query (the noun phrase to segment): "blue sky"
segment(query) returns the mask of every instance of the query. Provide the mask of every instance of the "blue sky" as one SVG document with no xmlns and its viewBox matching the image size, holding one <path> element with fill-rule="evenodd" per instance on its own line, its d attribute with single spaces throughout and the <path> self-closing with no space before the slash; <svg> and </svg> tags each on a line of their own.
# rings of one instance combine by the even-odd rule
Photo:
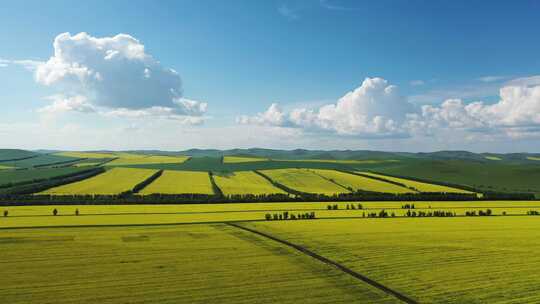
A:
<svg viewBox="0 0 540 304">
<path fill-rule="evenodd" d="M 74 5 L 72 1 L 24 2 L 18 1 L 4 2 L 0 11 L 0 96 L 4 113 L 0 128 L 4 144 L 11 147 L 69 149 L 163 149 L 252 147 L 256 146 L 273 148 L 368 149 L 427 151 L 443 149 L 504 152 L 538 151 L 540 147 L 540 117 L 533 112 L 540 111 L 539 81 L 540 61 L 540 3 L 536 1 L 304 1 L 93 1 Z M 58 67 L 46 62 L 54 55 L 53 42 L 61 33 L 71 33 L 64 41 L 80 40 L 78 33 L 87 32 L 89 42 L 125 33 L 143 45 L 145 55 L 151 56 L 156 70 L 163 68 L 163 77 L 153 75 L 152 90 L 143 82 L 137 84 L 117 72 L 96 82 L 75 84 L 67 78 L 47 78 L 36 75 L 40 70 L 52 77 Z M 177 80 L 166 73 L 173 68 L 182 82 L 180 93 L 171 97 L 197 101 L 196 110 L 180 103 L 161 100 L 168 91 L 158 92 L 158 84 Z M 136 97 L 145 93 L 140 102 L 124 103 L 121 108 L 111 99 Z M 87 67 L 91 72 L 112 70 L 104 63 Z M 132 95 L 111 91 L 122 87 L 134 90 Z M 72 68 L 85 63 L 61 59 Z M 78 54 L 90 54 L 90 50 L 80 49 Z M 155 110 L 155 106 L 164 106 L 169 110 Z"/>
</svg>

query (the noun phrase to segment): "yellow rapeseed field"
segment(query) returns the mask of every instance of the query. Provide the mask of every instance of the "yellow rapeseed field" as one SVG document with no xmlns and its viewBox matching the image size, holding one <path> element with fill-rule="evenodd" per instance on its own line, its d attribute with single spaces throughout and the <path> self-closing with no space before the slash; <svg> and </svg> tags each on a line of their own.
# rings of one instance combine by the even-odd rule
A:
<svg viewBox="0 0 540 304">
<path fill-rule="evenodd" d="M 385 179 L 391 181 L 397 182 L 403 184 L 407 186 L 415 189 L 421 192 L 435 192 L 458 193 L 474 193 L 469 191 L 450 187 L 432 184 L 405 179 L 367 172 L 360 172 L 363 174 L 376 177 Z"/>
<path fill-rule="evenodd" d="M 223 159 L 223 163 L 239 163 L 250 162 L 263 161 L 267 161 L 270 159 L 265 158 L 253 157 L 249 157 L 229 156 L 225 156 Z"/>
<path fill-rule="evenodd" d="M 132 154 L 122 153 L 118 155 L 119 158 L 112 161 L 106 164 L 106 166 L 115 166 L 130 165 L 153 164 L 181 163 L 182 163 L 190 157 L 184 156 L 172 156 L 150 155 L 136 155 Z"/>
<path fill-rule="evenodd" d="M 131 190 L 134 186 L 148 178 L 158 170 L 146 169 L 120 168 L 113 168 L 101 174 L 84 180 L 61 186 L 52 188 L 42 192 L 40 194 L 63 195 L 112 195 Z"/>
<path fill-rule="evenodd" d="M 187 193 L 206 194 L 213 194 L 212 187 L 209 176 L 207 172 L 189 171 L 179 171 L 165 170 L 159 178 L 139 192 L 140 195 L 157 194 L 183 194 Z"/>
<path fill-rule="evenodd" d="M 261 172 L 269 177 L 273 180 L 290 188 L 301 192 L 323 194 L 330 195 L 350 192 L 349 190 L 323 178 L 308 169 L 277 169 L 275 170 L 263 170 Z"/>
<path fill-rule="evenodd" d="M 311 171 L 324 177 L 332 180 L 339 184 L 351 189 L 356 190 L 390 193 L 412 193 L 416 191 L 410 189 L 389 183 L 361 176 L 356 175 L 333 170 L 314 169 L 310 169 Z"/>
<path fill-rule="evenodd" d="M 224 175 L 214 174 L 214 179 L 217 185 L 225 195 L 244 194 L 282 194 L 287 193 L 282 190 L 274 186 L 268 181 L 266 179 L 251 171 L 240 171 Z"/>
<path fill-rule="evenodd" d="M 114 158 L 119 156 L 115 154 L 107 152 L 71 152 L 67 151 L 69 152 L 62 152 L 56 153 L 56 155 L 69 157 L 84 158 L 97 158 L 95 159 L 104 158 Z"/>
</svg>

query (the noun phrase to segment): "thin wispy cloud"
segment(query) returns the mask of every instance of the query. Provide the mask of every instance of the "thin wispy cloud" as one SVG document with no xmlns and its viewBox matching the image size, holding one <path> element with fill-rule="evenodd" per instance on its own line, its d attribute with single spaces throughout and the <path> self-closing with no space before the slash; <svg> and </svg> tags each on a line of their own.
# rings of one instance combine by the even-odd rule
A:
<svg viewBox="0 0 540 304">
<path fill-rule="evenodd" d="M 421 80 L 413 80 L 408 83 L 412 86 L 420 86 L 425 85 L 425 81 Z"/>
<path fill-rule="evenodd" d="M 297 13 L 298 9 L 294 9 L 289 6 L 286 4 L 281 4 L 278 8 L 278 13 L 284 17 L 290 20 L 294 20 L 299 18 L 299 16 Z"/>
<path fill-rule="evenodd" d="M 355 7 L 345 6 L 340 4 L 336 1 L 328 0 L 320 0 L 319 2 L 320 6 L 326 9 L 330 10 L 349 11 L 359 10 L 359 8 Z"/>
<path fill-rule="evenodd" d="M 510 78 L 511 77 L 505 76 L 485 76 L 478 78 L 479 81 L 488 83 L 491 82 L 495 82 L 503 80 Z"/>
</svg>

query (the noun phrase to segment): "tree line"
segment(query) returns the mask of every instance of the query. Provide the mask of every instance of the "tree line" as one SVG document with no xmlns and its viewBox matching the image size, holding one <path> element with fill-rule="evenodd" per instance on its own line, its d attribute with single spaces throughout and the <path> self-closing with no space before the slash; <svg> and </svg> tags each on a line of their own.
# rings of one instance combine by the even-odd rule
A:
<svg viewBox="0 0 540 304">
<path fill-rule="evenodd" d="M 43 182 L 4 189 L 0 193 L 0 204 L 6 205 L 21 204 L 103 204 L 134 203 L 157 204 L 206 203 L 262 202 L 340 202 L 347 201 L 351 202 L 372 201 L 471 201 L 494 200 L 494 196 L 478 198 L 475 194 L 457 193 L 408 193 L 400 194 L 378 193 L 368 193 L 362 192 L 338 194 L 329 196 L 321 194 L 293 195 L 289 194 L 240 194 L 236 195 L 204 194 L 162 194 L 138 195 L 130 191 L 116 195 L 30 195 L 34 193 L 38 193 L 47 189 L 69 183 L 85 179 L 101 173 L 102 167 L 70 177 L 57 180 L 53 179 Z M 505 196 L 500 199 L 513 200 L 534 200 L 534 196 Z"/>
</svg>

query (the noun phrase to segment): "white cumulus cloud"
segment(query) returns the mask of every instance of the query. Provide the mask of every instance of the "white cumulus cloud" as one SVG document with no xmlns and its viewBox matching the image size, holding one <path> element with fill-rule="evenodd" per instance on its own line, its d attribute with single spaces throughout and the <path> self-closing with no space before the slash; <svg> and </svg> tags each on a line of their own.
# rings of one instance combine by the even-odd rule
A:
<svg viewBox="0 0 540 304">
<path fill-rule="evenodd" d="M 22 62 L 18 63 L 35 69 L 35 78 L 38 83 L 60 89 L 65 96 L 65 100 L 72 100 L 74 96 L 83 96 L 88 104 L 114 112 L 121 112 L 146 113 L 145 115 L 138 114 L 133 116 L 145 117 L 156 116 L 161 117 L 165 111 L 169 117 L 188 116 L 203 116 L 207 108 L 206 103 L 186 99 L 182 97 L 182 81 L 180 75 L 172 69 L 164 67 L 154 58 L 145 52 L 145 47 L 140 41 L 127 34 L 121 34 L 111 37 L 93 37 L 84 32 L 74 35 L 65 32 L 57 36 L 54 41 L 54 54 L 45 62 Z M 47 108 L 51 110 L 70 107 L 54 103 Z M 182 119 L 189 122 L 193 119 Z"/>
<path fill-rule="evenodd" d="M 251 116 L 241 116 L 236 119 L 238 123 L 245 124 L 300 128 L 309 131 L 324 131 L 344 135 L 351 135 L 361 138 L 385 138 L 441 134 L 452 130 L 466 133 L 473 137 L 488 140 L 495 137 L 520 138 L 540 137 L 540 76 L 530 76 L 507 81 L 499 90 L 499 101 L 492 103 L 482 101 L 466 102 L 459 98 L 449 98 L 436 105 L 415 106 L 399 95 L 396 87 L 381 78 L 366 78 L 361 86 L 343 96 L 335 103 L 325 105 L 316 109 L 300 108 L 284 111 L 275 102 L 264 112 Z"/>
<path fill-rule="evenodd" d="M 286 113 L 281 110 L 277 104 L 272 104 L 267 111 L 253 116 L 239 116 L 236 121 L 243 124 L 249 124 L 298 127 L 315 131 L 319 130 L 333 132 L 344 135 L 354 135 L 367 138 L 376 137 L 401 137 L 406 135 L 406 130 L 402 129 L 408 114 L 415 111 L 414 107 L 406 99 L 399 95 L 397 87 L 380 78 L 366 78 L 361 86 L 343 96 L 335 103 L 325 105 L 317 109 L 298 108 Z"/>
<path fill-rule="evenodd" d="M 534 75 L 533 77 L 516 79 L 508 82 L 499 91 L 500 98 L 498 102 L 490 104 L 478 101 L 467 104 L 462 99 L 448 99 L 438 106 L 428 105 L 422 106 L 421 114 L 411 116 L 410 124 L 422 128 L 433 130 L 437 128 L 448 128 L 480 132 L 499 132 L 511 137 L 517 137 L 536 136 L 540 134 L 540 83 L 536 83 L 540 78 Z"/>
<path fill-rule="evenodd" d="M 46 98 L 53 101 L 53 103 L 39 109 L 38 108 L 38 112 L 51 114 L 67 112 L 72 112 L 91 113 L 96 112 L 96 108 L 86 100 L 88 99 L 85 96 L 77 95 L 65 98 L 67 97 L 60 95 L 55 95 Z"/>
</svg>

